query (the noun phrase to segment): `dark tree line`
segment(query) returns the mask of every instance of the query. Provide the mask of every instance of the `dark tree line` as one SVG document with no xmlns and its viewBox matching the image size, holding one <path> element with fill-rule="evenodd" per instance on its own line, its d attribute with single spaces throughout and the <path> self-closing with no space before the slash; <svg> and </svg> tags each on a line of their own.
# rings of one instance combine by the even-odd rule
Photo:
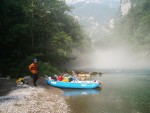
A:
<svg viewBox="0 0 150 113">
<path fill-rule="evenodd" d="M 59 67 L 63 64 L 75 58 L 72 54 L 73 49 L 80 47 L 83 41 L 85 36 L 78 22 L 70 15 L 71 9 L 70 7 L 66 5 L 65 1 L 61 0 L 0 0 L 0 53 L 1 51 L 0 60 L 0 69 L 1 73 L 5 75 L 7 74 L 12 75 L 22 73 L 26 73 L 28 68 L 28 64 L 31 63 L 33 58 L 35 57 L 41 60 L 41 69 L 43 73 L 47 74 L 52 72 L 56 72 L 59 70 L 55 67 Z"/>
</svg>

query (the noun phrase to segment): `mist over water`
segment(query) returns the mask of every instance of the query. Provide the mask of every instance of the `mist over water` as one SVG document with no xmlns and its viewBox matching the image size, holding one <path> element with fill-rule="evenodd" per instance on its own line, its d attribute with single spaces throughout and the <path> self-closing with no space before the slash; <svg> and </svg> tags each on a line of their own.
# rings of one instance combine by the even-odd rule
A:
<svg viewBox="0 0 150 113">
<path fill-rule="evenodd" d="M 120 32 L 125 30 L 125 32 L 129 30 L 130 32 L 130 27 L 125 29 L 118 29 L 121 28 L 120 26 L 116 31 L 115 26 L 118 26 L 115 23 L 120 20 L 118 19 L 120 15 L 119 12 L 121 12 L 121 1 L 119 0 L 79 0 L 75 1 L 71 0 L 66 0 L 67 3 L 74 7 L 73 14 L 78 20 L 81 25 L 84 26 L 83 29 L 84 30 L 86 35 L 91 39 L 91 43 L 90 41 L 92 47 L 87 47 L 84 51 L 78 50 L 79 51 L 74 53 L 77 58 L 76 60 L 69 63 L 68 66 L 70 68 L 76 68 L 81 69 L 85 68 L 102 69 L 135 69 L 150 68 L 150 62 L 149 49 L 147 49 L 147 46 L 143 46 L 142 43 L 141 44 L 139 40 L 133 40 L 134 36 L 126 35 L 130 37 L 123 36 L 126 34 L 119 34 L 124 32 Z M 127 22 L 127 25 L 123 27 L 123 28 L 127 26 L 128 25 L 132 23 Z M 110 3 L 111 5 L 113 7 L 110 7 Z M 113 27 L 109 26 L 112 25 Z M 88 3 L 86 2 L 89 1 Z"/>
<path fill-rule="evenodd" d="M 149 35 L 145 35 L 145 26 L 143 26 L 144 30 L 140 25 L 136 32 L 132 28 L 136 24 L 132 19 L 138 19 L 139 15 L 135 16 L 138 18 L 134 18 L 136 13 L 133 13 L 134 17 L 127 18 L 127 14 L 124 19 L 120 23 L 118 17 L 121 16 L 117 14 L 121 11 L 121 0 L 114 0 L 110 1 L 108 0 L 104 0 L 110 3 L 114 3 L 118 7 L 115 9 L 108 6 L 103 7 L 104 4 L 90 4 L 90 2 L 87 4 L 82 1 L 82 5 L 79 3 L 75 5 L 75 9 L 74 14 L 78 19 L 81 24 L 84 25 L 84 29 L 86 33 L 87 37 L 91 38 L 91 47 L 87 47 L 83 50 L 80 49 L 74 52 L 74 55 L 78 57 L 76 60 L 69 63 L 68 67 L 72 69 L 83 70 L 91 72 L 92 71 L 100 72 L 104 73 L 100 76 L 99 74 L 97 75 L 91 76 L 91 80 L 98 80 L 102 81 L 102 86 L 99 95 L 93 95 L 70 97 L 68 101 L 72 110 L 72 113 L 150 113 L 150 97 L 149 99 L 150 92 L 149 87 L 150 89 L 150 60 L 149 39 L 148 41 Z M 109 27 L 111 21 L 109 19 L 113 20 L 114 23 L 112 28 Z M 120 1 L 120 3 L 116 3 L 113 1 Z M 123 5 L 128 7 L 128 3 Z M 143 40 L 145 36 L 147 40 Z M 114 24 L 118 22 L 120 24 Z M 87 7 L 82 7 L 83 5 Z M 140 6 L 139 10 L 142 8 Z M 125 3 L 128 1 L 124 1 Z M 94 1 L 96 0 L 89 0 Z M 141 31 L 139 29 L 140 27 Z"/>
<path fill-rule="evenodd" d="M 96 48 L 87 52 L 79 52 L 77 56 L 77 59 L 73 62 L 72 62 L 70 66 L 74 66 L 72 68 L 84 69 L 85 68 L 102 69 L 134 69 L 145 68 L 149 68 L 150 66 L 150 60 L 148 58 L 144 57 L 141 55 L 137 53 L 132 50 L 128 46 L 124 47 L 119 46 L 121 47 L 116 47 L 112 48 L 108 47 L 102 48 Z"/>
</svg>

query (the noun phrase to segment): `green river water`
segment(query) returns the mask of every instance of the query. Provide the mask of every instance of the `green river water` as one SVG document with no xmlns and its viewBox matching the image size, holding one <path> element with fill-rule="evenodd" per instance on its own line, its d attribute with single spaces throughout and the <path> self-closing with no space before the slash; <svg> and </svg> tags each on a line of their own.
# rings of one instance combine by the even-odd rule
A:
<svg viewBox="0 0 150 113">
<path fill-rule="evenodd" d="M 103 76 L 96 75 L 91 78 L 91 79 L 100 80 L 102 81 L 102 84 L 101 89 L 95 89 L 99 91 L 99 93 L 93 94 L 85 95 L 85 92 L 82 92 L 83 95 L 74 95 L 66 96 L 67 103 L 69 104 L 71 109 L 71 113 L 150 113 L 150 71 L 148 70 L 121 70 L 115 71 L 117 70 L 106 71 L 106 69 L 102 75 Z"/>
</svg>

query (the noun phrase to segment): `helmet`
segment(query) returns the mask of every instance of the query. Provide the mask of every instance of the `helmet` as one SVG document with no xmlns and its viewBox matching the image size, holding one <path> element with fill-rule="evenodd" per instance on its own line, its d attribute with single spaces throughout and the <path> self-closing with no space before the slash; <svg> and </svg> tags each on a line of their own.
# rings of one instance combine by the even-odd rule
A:
<svg viewBox="0 0 150 113">
<path fill-rule="evenodd" d="M 37 62 L 37 59 L 35 58 L 34 57 L 33 62 Z"/>
</svg>

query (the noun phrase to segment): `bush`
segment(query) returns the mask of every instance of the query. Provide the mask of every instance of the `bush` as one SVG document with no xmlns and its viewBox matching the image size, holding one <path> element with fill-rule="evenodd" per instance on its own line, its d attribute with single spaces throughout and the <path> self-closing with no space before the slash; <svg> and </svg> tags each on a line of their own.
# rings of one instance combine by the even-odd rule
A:
<svg viewBox="0 0 150 113">
<path fill-rule="evenodd" d="M 55 74 L 58 74 L 56 75 L 60 74 L 61 71 L 57 68 L 53 66 L 51 66 L 51 64 L 47 62 L 40 62 L 39 65 L 39 76 L 43 76 L 46 75 L 51 76 Z"/>
</svg>

